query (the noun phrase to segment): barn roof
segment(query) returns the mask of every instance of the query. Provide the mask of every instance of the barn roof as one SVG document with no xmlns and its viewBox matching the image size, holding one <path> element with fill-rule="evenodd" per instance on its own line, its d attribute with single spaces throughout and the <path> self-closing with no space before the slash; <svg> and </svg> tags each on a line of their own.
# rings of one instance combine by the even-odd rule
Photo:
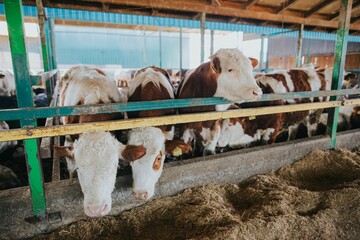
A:
<svg viewBox="0 0 360 240">
<path fill-rule="evenodd" d="M 178 1 L 150 0 L 79 0 L 75 1 L 53 0 L 44 0 L 45 7 L 96 11 L 150 16 L 177 18 L 199 20 L 201 11 L 207 13 L 207 21 L 247 24 L 265 26 L 272 26 L 288 28 L 298 28 L 298 24 L 305 24 L 305 30 L 318 31 L 334 32 L 338 26 L 337 19 L 339 14 L 340 4 L 340 0 L 184 0 Z M 350 30 L 350 34 L 354 34 L 358 35 L 360 32 L 360 0 L 353 0 Z M 35 5 L 36 0 L 23 0 L 24 4 Z"/>
</svg>

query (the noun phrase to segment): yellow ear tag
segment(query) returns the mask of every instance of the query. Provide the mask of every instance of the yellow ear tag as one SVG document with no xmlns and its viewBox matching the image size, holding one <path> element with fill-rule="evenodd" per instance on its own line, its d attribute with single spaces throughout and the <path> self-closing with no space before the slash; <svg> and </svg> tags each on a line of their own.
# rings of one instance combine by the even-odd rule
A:
<svg viewBox="0 0 360 240">
<path fill-rule="evenodd" d="M 172 155 L 176 157 L 179 156 L 183 155 L 182 154 L 182 152 L 181 148 L 177 147 L 172 151 Z"/>
<path fill-rule="evenodd" d="M 249 120 L 252 120 L 256 119 L 256 116 L 249 116 Z"/>
</svg>

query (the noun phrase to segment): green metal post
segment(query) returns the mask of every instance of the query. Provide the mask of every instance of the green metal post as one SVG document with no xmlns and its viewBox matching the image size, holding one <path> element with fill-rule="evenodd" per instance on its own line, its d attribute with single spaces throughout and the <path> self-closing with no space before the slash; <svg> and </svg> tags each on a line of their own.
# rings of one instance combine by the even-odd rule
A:
<svg viewBox="0 0 360 240">
<path fill-rule="evenodd" d="M 38 20 L 40 32 L 40 36 L 42 53 L 43 63 L 44 71 L 48 71 L 50 70 L 49 65 L 48 53 L 46 43 L 45 23 L 46 21 L 45 13 L 43 5 L 42 0 L 36 0 L 37 9 L 38 15 Z"/>
<path fill-rule="evenodd" d="M 301 24 L 299 31 L 298 38 L 297 46 L 296 63 L 296 67 L 300 67 L 301 65 L 302 50 L 303 34 L 304 28 L 304 24 Z"/>
<path fill-rule="evenodd" d="M 9 37 L 14 74 L 16 86 L 18 106 L 21 107 L 34 107 L 29 70 L 29 66 L 26 48 L 24 31 L 22 2 L 19 0 L 4 0 L 5 14 L 8 27 Z M 31 193 L 33 213 L 40 219 L 45 219 L 46 204 L 45 199 L 43 176 L 38 152 L 37 139 L 30 139 L 28 140 L 24 140 L 26 153 L 25 155 L 27 164 L 29 183 Z M 36 119 L 25 116 L 20 120 L 22 127 L 37 127 Z"/>
<path fill-rule="evenodd" d="M 337 89 L 341 89 L 342 81 L 344 73 L 344 69 L 347 47 L 347 40 L 349 29 L 350 18 L 351 16 L 352 0 L 341 0 L 341 4 L 339 14 L 339 23 L 337 33 L 337 37 L 335 47 L 334 63 L 331 89 L 335 90 Z M 336 137 L 338 117 L 339 111 L 339 106 L 331 109 L 328 115 L 328 119 L 327 132 L 331 138 L 330 148 L 333 149 L 336 145 Z M 330 100 L 336 100 L 340 97 L 330 97 Z"/>
<path fill-rule="evenodd" d="M 43 5 L 42 0 L 36 0 L 37 9 L 38 15 L 38 20 L 40 32 L 41 47 L 42 51 L 42 55 L 44 71 L 48 71 L 52 69 L 51 65 L 52 67 L 50 55 L 51 56 L 49 49 L 50 51 L 50 46 L 46 46 L 48 45 L 46 30 L 47 26 L 46 28 L 47 23 L 44 9 Z M 46 81 L 46 90 L 48 102 L 50 102 L 52 96 L 51 87 L 50 81 Z"/>
<path fill-rule="evenodd" d="M 55 22 L 53 18 L 51 18 L 48 20 L 49 24 L 50 40 L 51 54 L 51 58 L 50 58 L 52 65 L 52 69 L 57 69 L 56 52 L 55 33 L 54 35 L 55 26 Z"/>
<path fill-rule="evenodd" d="M 50 40 L 51 42 L 50 37 L 50 30 L 49 21 L 46 21 L 45 27 L 46 43 L 47 50 L 49 62 L 49 70 L 52 70 L 53 68 L 51 58 L 52 60 L 52 50 Z"/>
</svg>

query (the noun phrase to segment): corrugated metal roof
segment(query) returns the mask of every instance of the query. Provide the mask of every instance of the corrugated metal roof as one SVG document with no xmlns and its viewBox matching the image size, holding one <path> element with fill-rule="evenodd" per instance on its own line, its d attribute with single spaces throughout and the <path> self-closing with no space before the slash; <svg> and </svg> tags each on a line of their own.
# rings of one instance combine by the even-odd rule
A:
<svg viewBox="0 0 360 240">
<path fill-rule="evenodd" d="M 200 28 L 200 21 L 194 20 L 170 18 L 147 16 L 124 14 L 117 13 L 95 12 L 76 10 L 53 8 L 45 8 L 48 17 L 53 18 L 68 20 L 91 21 L 95 22 L 120 24 L 135 25 L 160 26 L 169 27 Z M 239 24 L 220 22 L 214 22 L 206 21 L 206 29 L 228 31 L 241 31 L 247 33 L 263 34 L 267 35 L 282 32 L 286 32 L 283 36 L 293 37 L 297 37 L 298 33 L 297 31 L 289 31 L 289 29 L 285 29 L 270 27 Z M 304 34 L 304 38 L 324 40 L 336 40 L 336 34 L 305 31 Z M 30 16 L 37 17 L 36 7 L 30 6 L 24 6 L 24 12 L 25 16 Z M 348 42 L 360 42 L 360 36 L 348 36 Z M 3 4 L 0 4 L 0 14 L 4 14 L 4 9 Z"/>
</svg>

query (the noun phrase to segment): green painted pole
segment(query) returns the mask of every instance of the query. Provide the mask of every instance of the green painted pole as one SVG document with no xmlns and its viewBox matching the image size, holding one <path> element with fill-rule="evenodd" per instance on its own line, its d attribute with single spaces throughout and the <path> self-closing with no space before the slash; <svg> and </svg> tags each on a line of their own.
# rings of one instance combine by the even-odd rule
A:
<svg viewBox="0 0 360 240">
<path fill-rule="evenodd" d="M 298 35 L 297 49 L 296 60 L 296 67 L 300 67 L 301 66 L 302 50 L 303 35 L 304 29 L 304 24 L 301 24 Z"/>
<path fill-rule="evenodd" d="M 55 31 L 55 22 L 53 18 L 51 18 L 48 20 L 49 24 L 49 29 L 50 35 L 49 33 L 50 39 L 51 55 L 50 54 L 51 58 L 50 58 L 52 65 L 52 70 L 55 69 L 57 69 L 56 52 Z"/>
<path fill-rule="evenodd" d="M 49 62 L 49 70 L 52 70 L 53 68 L 51 58 L 52 60 L 52 50 L 50 40 L 51 42 L 50 37 L 50 30 L 49 21 L 46 21 L 45 27 L 46 43 L 47 50 Z"/>
<path fill-rule="evenodd" d="M 40 32 L 41 47 L 42 51 L 42 55 L 44 71 L 48 71 L 50 70 L 49 65 L 48 53 L 46 43 L 46 39 L 45 26 L 46 18 L 44 9 L 43 5 L 42 0 L 36 0 L 36 3 L 38 15 L 38 21 Z"/>
<path fill-rule="evenodd" d="M 31 85 L 29 70 L 29 66 L 26 48 L 24 31 L 22 2 L 19 0 L 4 0 L 4 4 L 6 19 L 8 27 L 10 45 L 17 95 L 18 107 L 34 107 Z M 43 177 L 38 150 L 37 139 L 30 139 L 28 140 L 24 140 L 26 162 L 27 166 L 29 183 L 31 194 L 33 212 L 40 220 L 45 219 L 46 213 L 46 207 Z M 25 115 L 20 121 L 22 127 L 37 127 L 36 120 Z"/>
<path fill-rule="evenodd" d="M 342 81 L 344 77 L 344 69 L 347 47 L 347 39 L 349 30 L 349 26 L 351 15 L 352 4 L 352 0 L 341 0 L 341 4 L 339 14 L 339 21 L 335 46 L 334 63 L 331 90 L 341 89 Z M 330 147 L 331 149 L 335 148 L 336 144 L 336 138 L 337 126 L 339 111 L 339 107 L 335 107 L 330 110 L 328 115 L 328 119 L 327 132 L 331 138 Z M 330 101 L 333 101 L 339 99 L 338 97 L 330 97 Z"/>
<path fill-rule="evenodd" d="M 44 8 L 42 1 L 43 0 L 36 0 L 36 3 L 38 15 L 38 22 L 40 31 L 40 35 L 42 54 L 44 72 L 50 71 L 52 69 L 51 66 L 52 66 L 51 62 L 50 53 L 50 49 L 47 43 L 48 43 L 47 39 L 46 28 L 47 23 Z M 50 81 L 46 81 L 45 86 L 46 84 L 46 90 L 48 102 L 50 103 L 52 95 L 51 90 L 51 86 Z"/>
</svg>

